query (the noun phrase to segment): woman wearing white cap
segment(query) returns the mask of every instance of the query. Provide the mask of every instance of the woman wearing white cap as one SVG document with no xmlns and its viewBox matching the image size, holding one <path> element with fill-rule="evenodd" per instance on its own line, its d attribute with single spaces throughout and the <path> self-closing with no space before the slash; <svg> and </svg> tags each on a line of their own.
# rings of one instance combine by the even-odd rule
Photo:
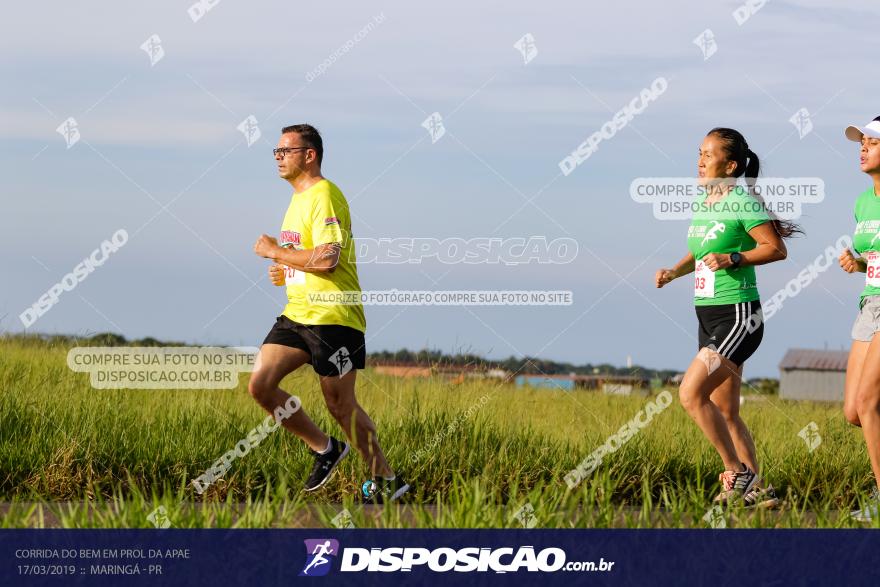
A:
<svg viewBox="0 0 880 587">
<path fill-rule="evenodd" d="M 860 144 L 860 170 L 873 178 L 873 185 L 857 198 L 854 209 L 856 224 L 853 243 L 856 255 L 847 248 L 839 258 L 841 267 L 848 273 L 860 272 L 866 274 L 865 286 L 860 297 L 859 312 L 852 330 L 853 341 L 848 360 L 845 386 L 844 415 L 849 422 L 862 428 L 871 464 L 877 485 L 863 508 L 851 513 L 856 520 L 869 522 L 878 517 L 880 502 L 880 338 L 873 335 L 880 330 L 880 116 L 863 127 L 851 126 L 846 129 L 846 137 Z"/>
</svg>

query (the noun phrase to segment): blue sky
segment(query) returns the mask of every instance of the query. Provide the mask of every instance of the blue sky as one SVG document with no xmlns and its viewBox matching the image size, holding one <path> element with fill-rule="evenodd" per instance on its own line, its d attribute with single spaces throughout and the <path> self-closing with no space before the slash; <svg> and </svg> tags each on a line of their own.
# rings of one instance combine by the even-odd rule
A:
<svg viewBox="0 0 880 587">
<path fill-rule="evenodd" d="M 282 125 L 310 121 L 325 135 L 325 174 L 342 188 L 352 204 L 355 237 L 572 237 L 580 243 L 577 259 L 566 265 L 361 265 L 363 289 L 519 289 L 572 290 L 572 307 L 432 308 L 367 307 L 369 350 L 430 347 L 449 352 L 464 350 L 496 358 L 523 354 L 578 363 L 599 361 L 684 369 L 696 350 L 696 328 L 689 279 L 655 291 L 653 273 L 684 256 L 687 221 L 656 221 L 649 206 L 632 202 L 627 189 L 635 177 L 693 175 L 698 145 L 708 129 L 723 125 L 740 129 L 763 160 L 766 177 L 822 177 L 828 190 L 824 203 L 807 207 L 801 220 L 808 237 L 790 242 L 788 261 L 758 268 L 759 289 L 768 298 L 840 236 L 851 232 L 853 199 L 870 184 L 858 168 L 857 146 L 843 138 L 843 127 L 880 115 L 873 93 L 871 27 L 880 10 L 874 2 L 769 1 L 740 26 L 732 15 L 741 2 L 689 3 L 448 3 L 431 7 L 402 2 L 319 5 L 221 0 L 194 23 L 186 3 L 165 3 L 17 6 L 3 25 L 0 145 L 4 211 L 0 239 L 5 276 L 0 294 L 0 326 L 10 332 L 23 330 L 17 316 L 120 227 L 130 232 L 130 241 L 30 328 L 42 332 L 118 331 L 130 338 L 148 336 L 199 343 L 256 345 L 284 305 L 284 294 L 263 279 L 267 264 L 250 250 L 260 232 L 276 234 L 290 197 L 290 186 L 277 178 L 270 150 Z M 861 281 L 832 267 L 772 318 L 759 351 L 747 364 L 747 376 L 774 375 L 787 347 L 847 349 Z M 669 81 L 668 91 L 569 175 L 561 177 L 557 163 L 660 75 Z M 316 80 L 305 76 L 372 21 L 374 26 Z M 443 116 L 447 134 L 434 144 L 420 123 L 435 110 Z M 56 129 L 68 116 L 76 119 L 81 140 L 69 149 Z M 802 107 L 811 112 L 813 131 L 801 138 L 789 118 Z M 706 61 L 693 39 L 711 28 L 718 50 Z M 252 114 L 263 137 L 250 147 L 237 126 Z M 527 65 L 513 44 L 529 32 L 539 53 Z M 157 34 L 165 55 L 153 66 L 140 45 Z"/>
</svg>

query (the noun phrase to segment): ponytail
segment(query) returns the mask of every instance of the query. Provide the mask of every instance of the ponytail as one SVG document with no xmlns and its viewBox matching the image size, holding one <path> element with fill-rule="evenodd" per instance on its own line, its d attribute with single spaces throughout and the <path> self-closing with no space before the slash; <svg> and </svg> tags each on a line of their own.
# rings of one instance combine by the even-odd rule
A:
<svg viewBox="0 0 880 587">
<path fill-rule="evenodd" d="M 758 157 L 749 147 L 742 134 L 733 129 L 719 127 L 711 130 L 708 134 L 716 136 L 721 139 L 728 159 L 736 163 L 734 177 L 744 177 L 750 194 L 761 203 L 762 207 L 766 209 L 765 202 L 755 188 L 757 179 L 760 172 L 760 161 Z M 781 238 L 786 239 L 796 234 L 804 234 L 802 228 L 794 222 L 779 219 L 771 210 L 767 211 L 774 228 Z"/>
</svg>

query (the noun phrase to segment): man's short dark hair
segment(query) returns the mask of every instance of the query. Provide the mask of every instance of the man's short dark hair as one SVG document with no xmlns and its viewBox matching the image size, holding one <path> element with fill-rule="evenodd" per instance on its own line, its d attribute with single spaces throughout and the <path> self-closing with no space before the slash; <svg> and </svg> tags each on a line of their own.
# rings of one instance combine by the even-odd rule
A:
<svg viewBox="0 0 880 587">
<path fill-rule="evenodd" d="M 314 127 L 308 124 L 297 124 L 282 128 L 282 134 L 294 132 L 299 134 L 305 146 L 312 148 L 316 151 L 319 166 L 321 165 L 323 157 L 323 143 L 322 138 L 318 130 Z"/>
</svg>

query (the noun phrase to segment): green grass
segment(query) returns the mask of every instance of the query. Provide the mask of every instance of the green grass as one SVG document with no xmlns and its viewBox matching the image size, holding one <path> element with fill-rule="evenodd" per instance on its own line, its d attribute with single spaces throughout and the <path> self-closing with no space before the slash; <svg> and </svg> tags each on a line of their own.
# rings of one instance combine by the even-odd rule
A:
<svg viewBox="0 0 880 587">
<path fill-rule="evenodd" d="M 211 527 L 326 526 L 345 507 L 357 527 L 522 527 L 512 514 L 529 502 L 540 527 L 657 527 L 706 526 L 702 519 L 718 489 L 719 458 L 675 401 L 572 491 L 562 477 L 646 405 L 647 398 L 607 396 L 589 391 L 530 390 L 483 379 L 454 384 L 439 378 L 407 379 L 382 376 L 368 370 L 359 375 L 358 399 L 376 422 L 387 458 L 416 487 L 406 507 L 364 508 L 354 502 L 367 471 L 356 453 L 347 458 L 327 487 L 307 496 L 298 491 L 312 464 L 304 445 L 282 428 L 271 434 L 200 496 L 189 483 L 266 417 L 246 391 L 246 375 L 235 390 L 94 390 L 86 374 L 68 370 L 65 345 L 7 337 L 0 340 L 0 499 L 6 503 L 0 519 L 2 527 L 152 527 L 146 515 L 163 504 L 174 527 Z M 748 396 L 741 411 L 756 440 L 764 474 L 786 503 L 779 512 L 731 512 L 728 527 L 855 527 L 841 512 L 850 509 L 871 486 L 872 478 L 860 430 L 845 423 L 839 405 L 785 402 L 775 397 Z M 341 432 L 325 411 L 314 373 L 304 369 L 284 380 L 282 387 L 299 395 L 309 413 L 323 429 L 340 437 Z M 809 422 L 817 422 L 823 443 L 811 454 L 797 433 Z"/>
</svg>

